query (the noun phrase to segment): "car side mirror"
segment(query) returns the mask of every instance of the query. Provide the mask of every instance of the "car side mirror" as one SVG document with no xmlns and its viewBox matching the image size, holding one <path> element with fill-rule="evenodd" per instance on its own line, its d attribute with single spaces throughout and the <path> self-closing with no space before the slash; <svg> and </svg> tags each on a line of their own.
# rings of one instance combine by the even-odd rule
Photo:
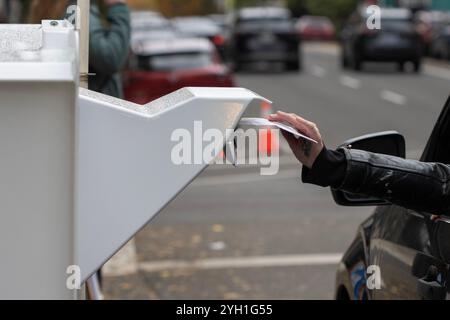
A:
<svg viewBox="0 0 450 320">
<path fill-rule="evenodd" d="M 405 158 L 406 154 L 405 140 L 402 135 L 395 131 L 389 131 L 366 135 L 349 140 L 340 146 L 342 148 L 348 148 L 367 151 L 370 152 Z M 340 190 L 332 189 L 332 194 L 335 201 L 338 205 L 345 206 L 376 206 L 389 204 L 388 202 L 379 199 L 341 191 Z"/>
</svg>

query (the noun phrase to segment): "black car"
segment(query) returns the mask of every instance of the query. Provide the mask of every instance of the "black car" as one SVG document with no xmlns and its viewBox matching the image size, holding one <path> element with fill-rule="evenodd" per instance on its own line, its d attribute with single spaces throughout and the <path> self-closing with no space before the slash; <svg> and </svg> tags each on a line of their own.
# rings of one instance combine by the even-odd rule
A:
<svg viewBox="0 0 450 320">
<path fill-rule="evenodd" d="M 422 39 L 415 27 L 412 13 L 406 9 L 381 9 L 381 29 L 373 29 L 371 24 L 368 24 L 370 17 L 365 10 L 358 11 L 353 14 L 344 28 L 341 35 L 342 51 L 342 65 L 344 68 L 351 67 L 355 70 L 361 70 L 365 61 L 386 62 L 396 62 L 400 71 L 404 70 L 405 63 L 409 61 L 413 63 L 415 72 L 420 71 L 422 58 L 423 44 Z"/>
<path fill-rule="evenodd" d="M 339 266 L 336 279 L 336 298 L 340 300 L 359 299 L 448 299 L 450 291 L 450 210 L 447 217 L 409 210 L 377 200 L 333 190 L 333 196 L 338 204 L 346 206 L 362 206 L 379 205 L 372 216 L 362 223 L 353 242 L 345 254 Z M 450 96 L 420 160 L 428 162 L 450 163 Z M 390 155 L 405 157 L 405 139 L 396 132 L 385 132 L 349 140 L 342 146 Z M 380 278 L 379 288 L 369 285 L 368 280 L 374 276 Z M 374 270 L 380 274 L 373 274 Z"/>
<path fill-rule="evenodd" d="M 283 8 L 267 7 L 254 7 L 252 8 L 244 8 L 237 12 L 233 28 L 232 37 L 232 55 L 236 70 L 239 69 L 245 64 L 258 62 L 283 62 L 288 70 L 301 70 L 300 38 L 289 10 Z"/>
<path fill-rule="evenodd" d="M 450 24 L 443 26 L 438 30 L 437 30 L 435 35 L 432 40 L 430 47 L 430 54 L 434 57 L 440 59 L 450 60 Z"/>
</svg>

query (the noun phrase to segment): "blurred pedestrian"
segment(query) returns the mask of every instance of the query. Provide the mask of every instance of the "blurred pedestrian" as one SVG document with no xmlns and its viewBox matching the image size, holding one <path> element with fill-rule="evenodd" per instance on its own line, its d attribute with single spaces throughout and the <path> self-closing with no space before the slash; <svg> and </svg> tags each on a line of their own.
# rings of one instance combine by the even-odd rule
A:
<svg viewBox="0 0 450 320">
<path fill-rule="evenodd" d="M 106 12 L 105 17 L 106 22 L 102 18 L 99 7 L 95 1 L 92 1 L 90 19 L 90 52 L 89 56 L 90 62 L 90 73 L 93 75 L 89 77 L 89 89 L 112 96 L 122 98 L 123 94 L 122 83 L 120 73 L 128 57 L 131 30 L 130 23 L 130 12 L 125 0 L 102 0 L 102 3 L 105 7 Z"/>
<path fill-rule="evenodd" d="M 0 0 L 0 23 L 7 23 L 8 21 L 8 19 L 7 0 Z"/>
<path fill-rule="evenodd" d="M 122 84 L 120 76 L 120 72 L 124 65 L 128 56 L 131 29 L 130 24 L 130 14 L 126 0 L 92 0 L 90 12 L 90 30 L 89 59 L 90 66 L 89 89 L 119 98 L 123 97 Z M 68 17 L 67 7 L 77 4 L 75 0 L 33 0 L 30 6 L 28 23 L 39 23 L 45 19 L 61 19 L 61 17 Z M 105 10 L 104 17 L 99 7 L 101 5 Z"/>
</svg>

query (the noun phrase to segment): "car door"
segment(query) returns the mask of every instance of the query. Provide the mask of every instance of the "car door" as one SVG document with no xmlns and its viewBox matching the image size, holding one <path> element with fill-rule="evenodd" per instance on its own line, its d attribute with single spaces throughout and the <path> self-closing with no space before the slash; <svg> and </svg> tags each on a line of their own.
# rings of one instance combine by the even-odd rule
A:
<svg viewBox="0 0 450 320">
<path fill-rule="evenodd" d="M 445 298 L 445 294 L 448 277 L 448 269 L 450 261 L 450 220 L 445 217 L 438 218 L 428 213 L 418 212 L 396 206 L 378 207 L 375 214 L 370 243 L 369 265 L 378 266 L 381 274 L 381 289 L 370 291 L 372 299 L 402 299 Z M 432 162 L 437 162 L 450 164 L 450 99 L 449 99 L 433 132 L 421 161 Z"/>
</svg>

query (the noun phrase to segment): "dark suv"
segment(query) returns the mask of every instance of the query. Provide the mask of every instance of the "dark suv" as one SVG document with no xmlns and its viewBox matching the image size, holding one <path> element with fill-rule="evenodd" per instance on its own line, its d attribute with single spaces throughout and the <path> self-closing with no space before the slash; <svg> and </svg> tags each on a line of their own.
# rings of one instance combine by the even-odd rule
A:
<svg viewBox="0 0 450 320">
<path fill-rule="evenodd" d="M 342 49 L 342 65 L 344 68 L 351 67 L 355 70 L 361 70 L 365 61 L 396 62 L 400 71 L 404 70 L 405 62 L 411 61 L 414 65 L 414 69 L 417 73 L 421 67 L 422 52 L 423 44 L 420 35 L 416 30 L 413 20 L 413 15 L 408 9 L 381 9 L 381 29 L 373 29 L 369 28 L 368 23 L 370 17 L 365 10 L 359 11 L 353 14 L 344 28 L 341 35 Z"/>
<path fill-rule="evenodd" d="M 449 265 L 450 261 L 450 210 L 447 217 L 409 210 L 377 200 L 333 190 L 333 196 L 338 204 L 346 206 L 362 206 L 379 205 L 373 215 L 360 226 L 355 239 L 345 254 L 338 269 L 336 281 L 336 298 L 340 300 L 345 299 L 445 299 L 450 297 Z M 428 162 L 450 163 L 450 96 L 420 160 Z M 403 137 L 395 132 L 385 132 L 353 139 L 347 142 L 342 146 L 363 150 L 403 157 L 405 156 L 405 142 Z M 367 283 L 372 274 L 378 268 L 381 288 L 375 288 Z"/>
<path fill-rule="evenodd" d="M 245 64 L 259 62 L 283 62 L 288 70 L 301 70 L 300 45 L 300 37 L 297 31 L 289 10 L 281 8 L 269 7 L 254 7 L 241 9 L 237 14 L 233 27 L 232 42 L 232 55 L 235 67 L 238 71 Z"/>
</svg>

